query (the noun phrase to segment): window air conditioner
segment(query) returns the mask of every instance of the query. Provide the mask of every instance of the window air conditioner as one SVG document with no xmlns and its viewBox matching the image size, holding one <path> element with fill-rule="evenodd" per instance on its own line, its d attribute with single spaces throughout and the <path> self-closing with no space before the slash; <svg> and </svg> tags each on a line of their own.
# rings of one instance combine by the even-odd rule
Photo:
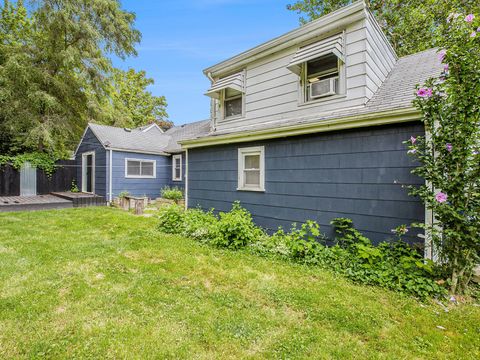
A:
<svg viewBox="0 0 480 360">
<path fill-rule="evenodd" d="M 332 95 L 334 95 L 337 93 L 336 90 L 338 77 L 334 77 L 311 83 L 310 86 L 310 98 L 314 99 Z"/>
</svg>

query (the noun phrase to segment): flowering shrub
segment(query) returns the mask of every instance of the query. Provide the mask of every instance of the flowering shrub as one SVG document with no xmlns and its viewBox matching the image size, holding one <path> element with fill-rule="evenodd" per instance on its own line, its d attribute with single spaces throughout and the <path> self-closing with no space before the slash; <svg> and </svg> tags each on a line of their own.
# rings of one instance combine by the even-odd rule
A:
<svg viewBox="0 0 480 360">
<path fill-rule="evenodd" d="M 422 112 L 427 136 L 409 139 L 405 142 L 409 145 L 408 153 L 417 159 L 421 165 L 412 172 L 426 179 L 426 186 L 410 187 L 412 195 L 420 196 L 428 208 L 432 210 L 435 218 L 434 223 L 427 226 L 427 234 L 431 234 L 431 241 L 449 278 L 451 293 L 461 293 L 466 289 L 471 278 L 474 265 L 479 261 L 480 247 L 480 79 L 480 33 L 480 19 L 472 14 L 462 15 L 453 13 L 447 20 L 444 33 L 439 45 L 443 50 L 438 53 L 439 59 L 443 64 L 443 72 L 441 77 L 428 80 L 425 85 L 417 89 L 417 97 L 413 104 Z"/>
</svg>

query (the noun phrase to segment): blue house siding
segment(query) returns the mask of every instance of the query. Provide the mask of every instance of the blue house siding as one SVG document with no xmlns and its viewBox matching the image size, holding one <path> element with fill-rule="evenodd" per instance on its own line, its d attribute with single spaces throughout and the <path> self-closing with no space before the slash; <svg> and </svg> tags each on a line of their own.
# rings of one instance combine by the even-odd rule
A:
<svg viewBox="0 0 480 360">
<path fill-rule="evenodd" d="M 167 156 L 142 154 L 130 152 L 125 152 L 113 151 L 112 156 L 112 190 L 113 198 L 117 197 L 123 191 L 127 191 L 131 194 L 137 196 L 141 196 L 145 195 L 151 198 L 155 198 L 159 197 L 161 188 L 171 183 L 171 157 Z M 149 179 L 127 178 L 125 176 L 125 158 L 152 160 L 156 160 L 156 178 Z"/>
<path fill-rule="evenodd" d="M 334 236 L 329 224 L 331 218 L 346 217 L 353 219 L 355 226 L 375 242 L 391 237 L 391 229 L 401 224 L 408 224 L 424 220 L 424 207 L 420 201 L 409 196 L 401 184 L 421 184 L 423 180 L 409 173 L 415 165 L 407 155 L 403 141 L 413 135 L 424 134 L 421 123 L 405 124 L 368 128 L 263 141 L 215 146 L 189 150 L 189 207 L 200 206 L 205 209 L 212 208 L 221 211 L 229 210 L 233 201 L 238 200 L 250 211 L 259 225 L 269 230 L 275 230 L 279 225 L 290 229 L 292 221 L 300 223 L 310 219 L 318 221 L 327 235 Z M 238 148 L 265 145 L 265 193 L 237 191 L 237 164 Z M 416 243 L 419 239 L 411 231 L 409 240 Z"/>
<path fill-rule="evenodd" d="M 75 161 L 77 172 L 77 185 L 80 190 L 82 189 L 82 154 L 86 152 L 95 151 L 95 193 L 102 196 L 107 196 L 107 173 L 106 168 L 107 162 L 106 155 L 106 151 L 102 145 L 93 133 L 90 128 L 88 128 L 76 152 Z"/>
</svg>

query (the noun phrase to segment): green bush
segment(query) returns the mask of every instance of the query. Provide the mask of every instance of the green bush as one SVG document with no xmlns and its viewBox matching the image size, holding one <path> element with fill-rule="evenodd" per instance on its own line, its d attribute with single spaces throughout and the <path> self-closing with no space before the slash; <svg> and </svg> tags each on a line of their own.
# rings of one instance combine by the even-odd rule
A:
<svg viewBox="0 0 480 360">
<path fill-rule="evenodd" d="M 212 244 L 216 246 L 237 249 L 243 247 L 252 242 L 257 241 L 259 237 L 263 235 L 263 231 L 255 225 L 249 212 L 245 209 L 241 207 L 239 202 L 235 202 L 231 211 L 226 213 L 222 212 L 219 215 L 219 219 L 217 223 L 217 236 L 213 239 Z"/>
<path fill-rule="evenodd" d="M 322 246 L 319 241 L 324 240 L 323 236 L 320 232 L 320 226 L 314 221 L 309 220 L 298 228 L 295 223 L 289 233 L 285 233 L 280 229 L 276 234 L 277 237 L 281 236 L 285 236 L 285 243 L 290 252 L 292 258 L 297 260 L 302 259 L 309 261 L 313 261 Z"/>
<path fill-rule="evenodd" d="M 161 197 L 165 199 L 173 200 L 177 203 L 181 200 L 183 199 L 183 194 L 182 190 L 177 187 L 173 187 L 165 186 L 165 187 L 161 189 Z"/>
<path fill-rule="evenodd" d="M 206 243 L 214 240 L 218 235 L 217 227 L 218 219 L 213 213 L 213 210 L 205 212 L 200 209 L 191 209 L 185 212 L 184 225 L 183 235 L 194 239 L 200 242 Z"/>
<path fill-rule="evenodd" d="M 185 212 L 183 208 L 177 205 L 169 205 L 163 207 L 159 209 L 159 223 L 158 228 L 163 232 L 171 234 L 182 234 L 185 229 Z"/>
</svg>

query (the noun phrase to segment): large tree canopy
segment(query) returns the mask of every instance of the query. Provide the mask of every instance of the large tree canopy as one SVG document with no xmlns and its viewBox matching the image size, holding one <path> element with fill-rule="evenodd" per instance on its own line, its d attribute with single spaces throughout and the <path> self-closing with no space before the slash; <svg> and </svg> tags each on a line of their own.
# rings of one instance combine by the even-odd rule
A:
<svg viewBox="0 0 480 360">
<path fill-rule="evenodd" d="M 430 48 L 435 47 L 437 43 L 437 38 L 441 32 L 443 21 L 451 12 L 477 12 L 480 8 L 480 2 L 476 0 L 366 0 L 366 1 L 399 56 L 407 55 Z M 301 14 L 300 22 L 303 24 L 354 2 L 353 0 L 299 0 L 287 6 L 288 9 Z"/>
<path fill-rule="evenodd" d="M 28 151 L 38 151 L 52 153 L 66 153 L 73 149 L 88 121 L 112 123 L 113 115 L 129 124 L 142 124 L 141 116 L 145 116 L 143 124 L 153 120 L 162 120 L 166 117 L 164 97 L 153 97 L 145 88 L 152 82 L 143 73 L 123 72 L 113 69 L 109 56 L 114 55 L 123 59 L 136 54 L 135 46 L 140 40 L 140 34 L 134 27 L 135 15 L 122 9 L 119 0 L 31 0 L 27 11 L 22 1 L 12 2 L 4 0 L 0 15 L 0 152 L 13 154 Z M 126 94 L 127 86 L 134 86 L 136 93 Z"/>
<path fill-rule="evenodd" d="M 164 129 L 170 128 L 173 124 L 167 120 L 166 106 L 167 106 L 165 97 L 161 96 L 155 96 L 147 90 L 148 86 L 154 83 L 153 79 L 146 77 L 145 71 L 136 72 L 133 68 L 126 71 L 118 69 L 113 69 L 113 77 L 109 91 L 108 104 L 106 107 L 111 109 L 108 119 L 103 122 L 114 126 L 134 128 L 147 124 L 155 122 Z"/>
</svg>

